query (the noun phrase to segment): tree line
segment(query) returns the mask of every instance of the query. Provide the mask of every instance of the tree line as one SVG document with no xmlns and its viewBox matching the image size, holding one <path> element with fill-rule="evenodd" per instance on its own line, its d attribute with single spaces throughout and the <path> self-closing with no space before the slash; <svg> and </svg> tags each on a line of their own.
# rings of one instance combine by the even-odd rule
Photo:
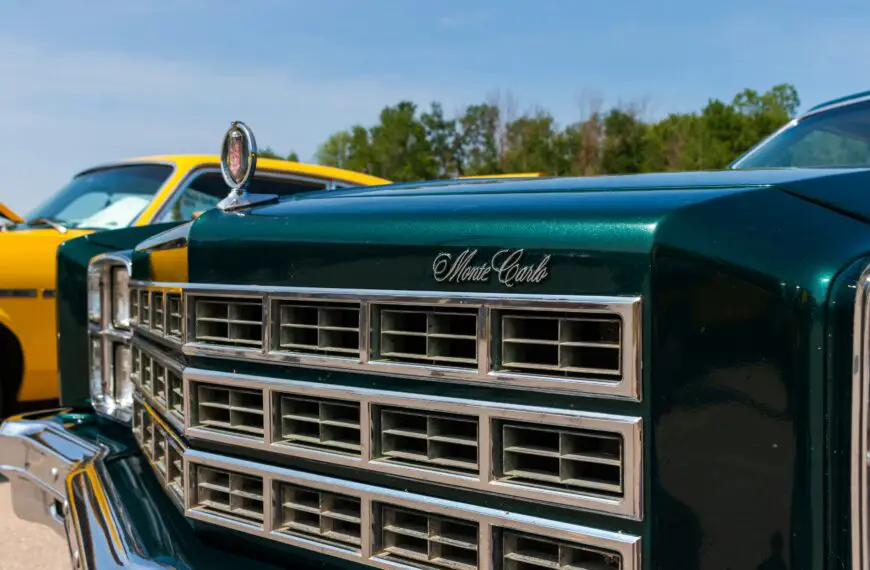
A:
<svg viewBox="0 0 870 570">
<path fill-rule="evenodd" d="M 792 118 L 801 104 L 795 87 L 781 83 L 762 93 L 747 88 L 735 95 L 730 102 L 712 99 L 697 112 L 674 113 L 656 121 L 647 119 L 644 104 L 620 104 L 605 111 L 602 99 L 586 98 L 581 101 L 578 121 L 561 126 L 545 108 L 518 113 L 513 99 L 497 97 L 465 108 L 448 118 L 441 104 L 434 102 L 425 110 L 408 100 L 383 108 L 377 123 L 371 126 L 356 125 L 331 135 L 316 151 L 317 163 L 355 170 L 397 181 L 406 181 L 501 173 L 534 172 L 560 176 L 719 169 L 725 167 L 739 155 Z M 282 158 L 268 148 L 262 155 Z M 286 159 L 299 160 L 294 152 Z"/>
</svg>

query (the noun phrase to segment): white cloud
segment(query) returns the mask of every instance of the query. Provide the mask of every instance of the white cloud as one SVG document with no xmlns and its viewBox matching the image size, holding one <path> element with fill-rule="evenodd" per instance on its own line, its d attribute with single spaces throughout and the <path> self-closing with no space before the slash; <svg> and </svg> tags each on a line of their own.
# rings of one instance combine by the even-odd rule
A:
<svg viewBox="0 0 870 570">
<path fill-rule="evenodd" d="M 408 86 L 371 76 L 340 79 L 306 77 L 294 72 L 291 64 L 281 69 L 232 65 L 222 68 L 220 62 L 169 61 L 152 57 L 113 52 L 55 50 L 0 37 L 0 74 L 4 85 L 0 92 L 0 169 L 4 174 L 0 200 L 21 213 L 31 210 L 79 170 L 95 164 L 136 155 L 181 152 L 217 152 L 221 136 L 231 120 L 243 120 L 253 128 L 260 144 L 284 153 L 295 149 L 304 159 L 312 156 L 317 145 L 331 133 L 358 122 L 371 123 L 383 106 L 405 98 L 421 102 L 438 99 L 450 103 L 467 99 L 424 86 Z"/>
</svg>

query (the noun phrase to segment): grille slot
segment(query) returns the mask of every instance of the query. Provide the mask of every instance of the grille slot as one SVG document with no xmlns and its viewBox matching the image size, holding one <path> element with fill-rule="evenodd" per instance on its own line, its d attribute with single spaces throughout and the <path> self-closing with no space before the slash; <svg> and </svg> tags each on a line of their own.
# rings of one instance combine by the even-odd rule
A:
<svg viewBox="0 0 870 570">
<path fill-rule="evenodd" d="M 445 568 L 453 570 L 475 570 L 478 566 L 479 525 L 452 518 L 437 516 L 419 511 L 381 504 L 377 538 L 376 556 L 422 569 Z"/>
<path fill-rule="evenodd" d="M 544 568 L 551 570 L 623 570 L 622 557 L 618 553 L 575 543 L 553 540 L 539 536 L 504 530 L 502 539 L 503 570 L 530 570 Z"/>
<path fill-rule="evenodd" d="M 196 298 L 195 303 L 195 340 L 208 343 L 248 347 L 262 348 L 263 342 L 262 301 L 253 299 L 247 300 L 238 300 L 219 298 Z"/>
<path fill-rule="evenodd" d="M 570 377 L 595 375 L 614 380 L 622 376 L 621 361 L 621 319 L 615 315 L 604 315 L 596 313 L 532 311 L 498 311 L 501 355 L 497 369 L 503 371 L 530 372 L 549 375 L 557 374 Z"/>
<path fill-rule="evenodd" d="M 134 325 L 138 324 L 139 320 L 140 290 L 137 288 L 132 288 L 131 286 L 129 293 L 130 316 L 131 324 Z"/>
<path fill-rule="evenodd" d="M 177 293 L 166 293 L 167 321 L 167 335 L 181 341 L 182 335 L 182 306 L 181 295 Z"/>
<path fill-rule="evenodd" d="M 194 420 L 194 425 L 202 426 L 217 431 L 257 438 L 262 440 L 265 433 L 264 426 L 263 395 L 262 391 L 206 384 L 195 384 L 195 390 L 196 396 L 195 407 L 197 414 Z"/>
<path fill-rule="evenodd" d="M 177 421 L 184 421 L 184 404 L 183 381 L 180 372 L 160 362 L 153 356 L 143 349 L 134 341 L 131 347 L 132 359 L 133 364 L 131 377 L 134 385 L 138 386 L 142 393 L 150 397 L 154 405 L 173 416 Z"/>
<path fill-rule="evenodd" d="M 168 439 L 169 445 L 167 459 L 167 474 L 166 478 L 169 488 L 175 493 L 178 498 L 183 500 L 183 451 L 172 441 Z"/>
<path fill-rule="evenodd" d="M 362 542 L 361 527 L 362 514 L 360 499 L 281 483 L 279 483 L 279 503 L 281 507 L 280 518 L 277 525 L 277 532 L 301 536 L 318 541 L 359 551 Z"/>
<path fill-rule="evenodd" d="M 164 332 L 164 327 L 165 305 L 164 307 L 165 298 L 162 292 L 154 291 L 156 292 L 152 292 L 151 305 L 151 325 L 153 329 L 160 332 Z"/>
<path fill-rule="evenodd" d="M 167 389 L 167 409 L 181 418 L 183 418 L 184 412 L 184 407 L 183 384 L 181 375 L 172 369 L 167 368 L 165 369 Z"/>
<path fill-rule="evenodd" d="M 151 327 L 151 292 L 148 290 L 142 290 L 140 300 L 140 324 L 146 328 Z"/>
<path fill-rule="evenodd" d="M 600 432 L 575 430 L 509 422 L 500 424 L 500 450 L 498 456 L 500 462 L 498 478 L 503 481 L 562 490 L 577 490 L 610 497 L 621 497 L 623 493 L 623 440 L 619 435 Z"/>
<path fill-rule="evenodd" d="M 476 369 L 478 361 L 477 342 L 478 309 L 430 307 L 401 308 L 375 305 L 374 309 L 378 317 L 379 330 L 377 335 L 378 345 L 374 358 L 380 360 Z"/>
<path fill-rule="evenodd" d="M 162 427 L 150 415 L 148 411 L 138 400 L 134 400 L 132 417 L 133 427 L 133 434 L 143 453 L 149 460 L 154 469 L 155 474 L 163 485 L 172 493 L 179 502 L 183 502 L 183 450 Z"/>
<path fill-rule="evenodd" d="M 134 386 L 142 387 L 141 372 L 142 353 L 140 349 L 137 345 L 133 344 L 131 346 L 131 374 L 130 372 L 131 381 Z"/>
<path fill-rule="evenodd" d="M 263 481 L 262 477 L 247 475 L 227 470 L 196 465 L 194 473 L 196 490 L 192 508 L 224 517 L 228 516 L 261 526 L 264 520 Z"/>
<path fill-rule="evenodd" d="M 306 398 L 279 393 L 280 419 L 280 439 L 277 443 L 293 445 L 356 455 L 361 454 L 360 404 L 356 402 L 317 398 Z"/>
<path fill-rule="evenodd" d="M 378 459 L 382 461 L 470 474 L 476 474 L 479 468 L 478 457 L 478 417 L 428 412 L 410 411 L 406 409 L 380 408 L 377 415 L 377 428 L 379 435 L 377 453 Z"/>
<path fill-rule="evenodd" d="M 283 351 L 306 353 L 330 356 L 347 356 L 358 357 L 360 352 L 360 305 L 355 303 L 298 302 L 283 301 L 279 302 L 279 331 L 278 348 Z"/>
</svg>

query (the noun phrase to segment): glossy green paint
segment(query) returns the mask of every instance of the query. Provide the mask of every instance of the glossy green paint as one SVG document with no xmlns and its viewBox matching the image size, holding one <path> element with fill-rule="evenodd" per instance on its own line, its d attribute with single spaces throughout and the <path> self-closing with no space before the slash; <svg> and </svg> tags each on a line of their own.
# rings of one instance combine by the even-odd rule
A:
<svg viewBox="0 0 870 570">
<path fill-rule="evenodd" d="M 99 232 L 64 242 L 59 246 L 57 254 L 57 296 L 56 300 L 58 331 L 58 368 L 60 380 L 60 400 L 62 404 L 72 406 L 87 405 L 89 399 L 88 374 L 87 302 L 87 266 L 93 256 L 103 253 L 128 249 L 154 234 L 173 227 L 178 223 L 167 223 Z"/>
<path fill-rule="evenodd" d="M 191 282 L 345 288 L 643 296 L 643 399 L 640 403 L 535 392 L 197 358 L 192 366 L 329 383 L 636 415 L 643 417 L 645 450 L 644 521 L 638 522 L 410 482 L 381 474 L 368 474 L 233 449 L 262 461 L 598 527 L 643 534 L 644 568 L 661 570 L 707 568 L 811 569 L 842 568 L 849 555 L 842 535 L 848 524 L 848 442 L 851 346 L 850 288 L 870 247 L 870 231 L 859 208 L 868 174 L 864 171 L 780 170 L 450 184 L 308 195 L 234 214 L 211 210 L 192 225 L 188 253 Z M 528 262 L 551 254 L 550 277 L 543 283 L 509 288 L 494 279 L 485 284 L 437 283 L 431 265 L 438 252 L 457 254 L 467 248 L 478 249 L 481 260 L 504 248 L 525 248 Z M 147 254 L 136 253 L 136 268 L 147 268 Z"/>
</svg>

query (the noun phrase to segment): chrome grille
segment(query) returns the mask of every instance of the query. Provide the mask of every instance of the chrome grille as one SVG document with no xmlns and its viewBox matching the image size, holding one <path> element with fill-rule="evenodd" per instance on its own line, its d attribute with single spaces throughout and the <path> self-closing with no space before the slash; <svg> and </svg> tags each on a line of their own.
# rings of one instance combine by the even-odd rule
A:
<svg viewBox="0 0 870 570">
<path fill-rule="evenodd" d="M 181 295 L 177 293 L 166 293 L 167 320 L 167 335 L 178 340 L 182 340 L 182 328 L 183 316 Z"/>
<path fill-rule="evenodd" d="M 160 423 L 153 418 L 147 408 L 138 400 L 134 399 L 132 419 L 132 429 L 135 439 L 154 470 L 155 474 L 162 485 L 168 489 L 179 503 L 183 502 L 183 449 Z"/>
<path fill-rule="evenodd" d="M 336 400 L 305 398 L 282 394 L 275 396 L 279 399 L 280 427 L 280 435 L 275 443 L 301 446 L 356 455 L 361 454 L 360 417 L 360 403 Z"/>
<path fill-rule="evenodd" d="M 479 468 L 478 459 L 478 417 L 449 414 L 428 413 L 407 409 L 381 408 L 376 416 L 375 432 L 379 435 L 375 455 L 379 460 L 413 466 L 424 466 L 462 473 L 476 474 Z"/>
<path fill-rule="evenodd" d="M 546 537 L 508 531 L 504 531 L 502 538 L 502 570 L 533 570 L 544 568 L 551 570 L 623 570 L 622 558 L 619 553 L 602 549 L 555 540 Z"/>
<path fill-rule="evenodd" d="M 168 414 L 168 419 L 177 422 L 184 422 L 184 401 L 183 382 L 180 363 L 170 364 L 168 358 L 164 356 L 159 356 L 159 350 L 154 348 L 145 349 L 141 340 L 135 339 L 131 346 L 133 364 L 131 378 L 133 383 L 150 401 L 155 406 Z"/>
<path fill-rule="evenodd" d="M 262 391 L 236 388 L 201 383 L 195 385 L 191 391 L 194 398 L 192 409 L 196 411 L 192 421 L 193 425 L 201 426 L 214 431 L 249 437 L 263 439 L 265 432 Z"/>
<path fill-rule="evenodd" d="M 500 336 L 500 358 L 496 359 L 496 370 L 528 372 L 551 375 L 555 373 L 566 376 L 587 376 L 618 377 L 622 375 L 621 364 L 621 321 L 618 316 L 595 313 L 569 312 L 519 311 L 497 311 Z"/>
<path fill-rule="evenodd" d="M 164 331 L 165 306 L 165 297 L 163 292 L 155 291 L 151 295 L 151 318 L 150 322 L 151 326 L 155 331 L 162 332 Z"/>
<path fill-rule="evenodd" d="M 234 299 L 216 297 L 212 298 L 195 298 L 195 312 L 194 316 L 195 332 L 195 340 L 200 342 L 257 348 L 261 348 L 263 344 L 263 309 L 262 300 L 256 299 Z"/>
<path fill-rule="evenodd" d="M 547 391 L 577 393 L 640 400 L 641 298 L 635 297 L 504 295 L 431 292 L 394 292 L 304 288 L 186 284 L 182 293 L 177 284 L 134 282 L 143 289 L 140 301 L 163 290 L 167 305 L 166 334 L 156 335 L 171 343 L 181 340 L 185 354 L 414 377 L 435 381 L 449 381 Z M 181 294 L 181 328 L 177 330 L 178 316 L 172 317 L 172 294 Z M 136 328 L 152 332 L 141 324 Z"/>
<path fill-rule="evenodd" d="M 378 325 L 377 343 L 372 356 L 372 360 L 383 360 L 391 362 L 426 363 L 452 367 L 478 368 L 477 342 L 478 310 L 470 308 L 411 307 L 384 305 L 373 305 L 372 310 Z"/>
<path fill-rule="evenodd" d="M 243 446 L 265 452 L 428 481 L 434 483 L 637 518 L 641 512 L 642 455 L 640 418 L 547 408 L 528 407 L 379 390 L 213 372 L 186 368 L 184 376 L 192 412 L 185 433 L 197 439 Z M 239 400 L 231 400 L 231 393 L 244 393 L 249 413 L 227 423 L 228 412 Z M 200 403 L 217 404 L 204 410 Z"/>
<path fill-rule="evenodd" d="M 640 570 L 640 538 L 629 533 L 595 529 L 456 502 L 258 463 L 239 460 L 190 449 L 185 451 L 185 462 L 191 482 L 186 487 L 188 508 L 186 514 L 191 518 L 277 542 L 384 569 L 399 566 L 433 570 L 491 570 L 522 565 L 535 566 L 548 561 L 557 570 Z M 233 499 L 233 489 L 242 489 L 247 502 Z M 551 555 L 554 546 L 559 555 L 555 563 Z"/>
<path fill-rule="evenodd" d="M 213 468 L 197 465 L 194 469 L 195 494 L 191 504 L 191 509 L 233 517 L 245 522 L 262 526 L 264 519 L 264 491 L 263 478 L 229 470 Z"/>
<path fill-rule="evenodd" d="M 478 566 L 479 525 L 450 517 L 435 516 L 429 513 L 382 504 L 377 529 L 376 556 L 418 568 L 446 568 L 454 570 L 475 570 Z"/>
<path fill-rule="evenodd" d="M 503 422 L 498 425 L 501 437 L 498 456 L 500 463 L 497 470 L 500 480 L 542 487 L 561 489 L 577 489 L 587 492 L 617 497 L 623 494 L 622 472 L 623 468 L 623 440 L 617 435 L 597 432 L 573 430 L 568 428 L 558 429 L 543 425 Z"/>
<path fill-rule="evenodd" d="M 360 303 L 331 303 L 311 301 L 280 301 L 278 305 L 279 315 L 279 333 L 276 348 L 281 351 L 337 356 L 350 356 L 358 358 L 360 351 Z"/>
<path fill-rule="evenodd" d="M 346 496 L 306 488 L 281 482 L 279 489 L 280 518 L 277 522 L 277 532 L 300 536 L 320 542 L 348 548 L 358 552 L 360 550 L 362 533 L 361 526 L 361 503 L 359 498 Z"/>
</svg>

